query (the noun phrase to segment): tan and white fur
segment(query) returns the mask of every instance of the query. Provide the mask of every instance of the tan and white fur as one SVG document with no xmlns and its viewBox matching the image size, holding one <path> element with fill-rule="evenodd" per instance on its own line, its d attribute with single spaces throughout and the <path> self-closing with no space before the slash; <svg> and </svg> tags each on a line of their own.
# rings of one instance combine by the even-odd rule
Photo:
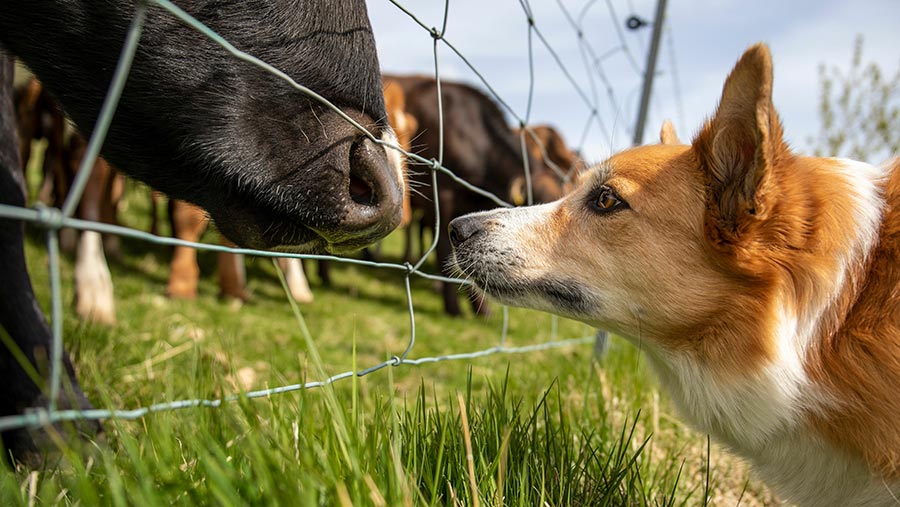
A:
<svg viewBox="0 0 900 507">
<path fill-rule="evenodd" d="M 880 167 L 845 159 L 804 157 L 794 154 L 783 140 L 782 127 L 772 102 L 772 62 L 767 46 L 755 45 L 743 55 L 726 81 L 718 108 L 689 145 L 681 145 L 670 126 L 663 128 L 661 144 L 628 149 L 594 167 L 570 196 L 547 205 L 475 213 L 452 222 L 450 231 L 457 268 L 488 294 L 508 304 L 555 312 L 617 333 L 643 348 L 682 417 L 744 458 L 783 499 L 806 507 L 900 506 L 900 302 L 900 159 Z"/>
</svg>

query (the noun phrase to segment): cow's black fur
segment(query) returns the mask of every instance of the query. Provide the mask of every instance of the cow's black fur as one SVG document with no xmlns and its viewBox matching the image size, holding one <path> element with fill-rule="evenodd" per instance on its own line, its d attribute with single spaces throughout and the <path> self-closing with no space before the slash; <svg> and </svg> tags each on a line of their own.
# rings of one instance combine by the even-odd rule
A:
<svg viewBox="0 0 900 507">
<path fill-rule="evenodd" d="M 389 169 L 386 154 L 333 112 L 258 67 L 234 59 L 225 50 L 158 7 L 150 7 L 133 67 L 103 152 L 105 157 L 126 173 L 170 195 L 196 203 L 208 211 L 224 233 L 240 245 L 314 251 L 335 243 L 336 249 L 362 246 L 382 237 L 399 223 L 401 184 Z M 298 82 L 322 94 L 379 136 L 387 127 L 374 41 L 363 0 L 245 0 L 223 1 L 183 0 L 177 3 L 239 48 L 286 72 Z M 130 1 L 32 0 L 20 1 L 0 1 L 0 43 L 28 64 L 85 134 L 91 131 L 110 80 L 135 5 Z M 365 185 L 355 196 L 350 194 L 350 175 Z"/>
<path fill-rule="evenodd" d="M 194 202 L 207 210 L 223 232 L 239 245 L 313 252 L 357 248 L 385 236 L 400 222 L 401 181 L 382 150 L 337 115 L 258 67 L 232 58 L 226 51 L 158 7 L 151 6 L 133 66 L 103 149 L 104 156 L 122 171 L 174 197 Z M 363 0 L 179 0 L 178 5 L 223 36 L 235 46 L 275 66 L 322 95 L 379 136 L 388 131 L 374 41 Z M 0 3 L 0 47 L 23 60 L 43 82 L 82 131 L 90 134 L 107 90 L 135 5 L 133 1 L 99 0 L 5 0 Z M 3 277 L 0 299 L 0 324 L 33 365 L 36 356 L 49 349 L 49 330 L 33 294 L 24 264 L 21 223 L 0 220 L 0 267 Z M 10 58 L 0 57 L 0 201 L 23 206 L 24 200 L 10 101 L 12 79 Z M 26 375 L 5 346 L 0 347 L 0 415 L 14 414 L 43 402 L 42 393 Z M 21 433 L 7 433 L 3 441 L 14 450 L 31 448 L 32 442 Z M 66 362 L 74 388 L 64 401 L 72 405 L 88 407 Z"/>
</svg>

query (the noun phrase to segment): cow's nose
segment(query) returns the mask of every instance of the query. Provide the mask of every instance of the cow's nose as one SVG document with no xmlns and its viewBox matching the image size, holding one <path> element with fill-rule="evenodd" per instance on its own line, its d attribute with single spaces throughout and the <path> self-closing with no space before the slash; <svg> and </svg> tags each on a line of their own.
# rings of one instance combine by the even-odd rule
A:
<svg viewBox="0 0 900 507">
<path fill-rule="evenodd" d="M 359 137 L 351 146 L 349 158 L 349 182 L 347 190 L 349 197 L 345 215 L 341 223 L 343 229 L 355 235 L 379 238 L 391 231 L 399 224 L 402 211 L 402 189 L 398 173 L 386 156 L 384 149 L 366 137 Z"/>
<path fill-rule="evenodd" d="M 457 247 L 464 242 L 480 233 L 483 229 L 484 221 L 480 216 L 474 215 L 468 215 L 454 219 L 450 222 L 448 232 L 451 244 L 455 247 Z"/>
</svg>

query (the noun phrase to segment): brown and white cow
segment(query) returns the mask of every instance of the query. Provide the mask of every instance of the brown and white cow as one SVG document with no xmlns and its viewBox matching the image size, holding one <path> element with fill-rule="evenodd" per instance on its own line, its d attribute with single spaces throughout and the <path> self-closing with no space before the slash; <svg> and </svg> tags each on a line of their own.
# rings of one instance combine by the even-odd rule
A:
<svg viewBox="0 0 900 507">
<path fill-rule="evenodd" d="M 16 75 L 15 103 L 23 171 L 27 168 L 32 154 L 32 142 L 44 140 L 42 181 L 38 196 L 39 200 L 48 205 L 60 206 L 67 196 L 86 149 L 86 141 L 65 118 L 59 106 L 37 79 L 25 71 Z M 80 235 L 70 228 L 59 232 L 63 250 L 76 250 L 76 261 L 74 273 L 75 307 L 78 316 L 84 319 L 106 324 L 115 323 L 115 306 L 113 286 L 104 250 L 110 251 L 115 257 L 119 254 L 118 237 L 111 235 L 103 236 L 93 231 L 83 231 Z M 116 224 L 116 207 L 123 191 L 123 177 L 101 157 L 96 160 L 76 211 L 76 217 L 87 220 Z"/>
</svg>

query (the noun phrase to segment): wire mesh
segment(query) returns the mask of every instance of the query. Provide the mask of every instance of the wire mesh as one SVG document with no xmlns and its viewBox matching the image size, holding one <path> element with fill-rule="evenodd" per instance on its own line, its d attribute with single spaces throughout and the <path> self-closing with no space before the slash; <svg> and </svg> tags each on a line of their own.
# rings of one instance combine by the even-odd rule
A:
<svg viewBox="0 0 900 507">
<path fill-rule="evenodd" d="M 487 198 L 499 206 L 513 206 L 501 197 L 468 182 L 443 165 L 443 112 L 439 47 L 444 45 L 467 65 L 492 97 L 512 116 L 519 126 L 528 204 L 533 202 L 526 136 L 530 137 L 539 149 L 546 164 L 566 183 L 571 177 L 570 168 L 560 168 L 548 158 L 546 148 L 529 124 L 534 94 L 534 35 L 543 44 L 590 113 L 578 147 L 583 146 L 592 125 L 596 125 L 604 137 L 609 137 L 609 131 L 599 116 L 596 78 L 606 87 L 608 100 L 616 107 L 616 99 L 603 68 L 603 60 L 616 52 L 623 52 L 634 61 L 619 28 L 621 45 L 599 57 L 584 35 L 583 19 L 595 1 L 585 3 L 576 21 L 561 1 L 557 3 L 575 32 L 589 81 L 588 91 L 580 85 L 540 29 L 528 0 L 519 0 L 528 26 L 529 90 L 526 111 L 522 116 L 508 104 L 475 66 L 446 37 L 449 1 L 445 0 L 441 28 L 429 27 L 397 0 L 388 0 L 431 36 L 433 43 L 434 75 L 438 91 L 439 138 L 438 157 L 430 160 L 378 138 L 322 96 L 295 81 L 284 72 L 239 49 L 168 0 L 146 0 L 138 2 L 110 85 L 71 191 L 60 209 L 38 205 L 30 209 L 0 204 L 0 217 L 35 224 L 45 229 L 50 272 L 52 343 L 48 406 L 31 409 L 22 415 L 0 417 L 0 431 L 84 419 L 137 419 L 156 412 L 197 407 L 214 407 L 243 398 L 258 398 L 323 386 L 354 376 L 361 377 L 388 367 L 408 366 L 477 358 L 497 354 L 518 354 L 595 343 L 595 335 L 563 340 L 557 339 L 557 320 L 552 320 L 551 341 L 521 346 L 506 345 L 510 312 L 503 306 L 501 335 L 498 344 L 481 350 L 410 359 L 416 338 L 416 316 L 410 280 L 413 276 L 465 286 L 470 281 L 424 272 L 421 266 L 437 246 L 440 230 L 437 174 L 443 174 L 467 190 Z M 259 67 L 332 110 L 373 142 L 387 147 L 430 170 L 436 219 L 433 241 L 417 262 L 400 264 L 326 255 L 296 254 L 199 243 L 155 235 L 131 228 L 80 219 L 73 217 L 111 122 L 140 39 L 148 8 L 162 8 L 188 26 L 215 42 L 234 57 Z M 382 362 L 354 371 L 347 371 L 319 380 L 229 395 L 213 399 L 188 399 L 162 402 L 131 409 L 57 410 L 61 386 L 63 345 L 63 309 L 60 277 L 58 231 L 63 227 L 133 238 L 153 244 L 190 247 L 195 249 L 267 257 L 326 260 L 378 269 L 402 271 L 410 326 L 408 343 L 403 351 Z M 295 303 L 288 295 L 305 335 L 309 336 Z M 606 2 L 613 16 L 612 3 Z"/>
</svg>

